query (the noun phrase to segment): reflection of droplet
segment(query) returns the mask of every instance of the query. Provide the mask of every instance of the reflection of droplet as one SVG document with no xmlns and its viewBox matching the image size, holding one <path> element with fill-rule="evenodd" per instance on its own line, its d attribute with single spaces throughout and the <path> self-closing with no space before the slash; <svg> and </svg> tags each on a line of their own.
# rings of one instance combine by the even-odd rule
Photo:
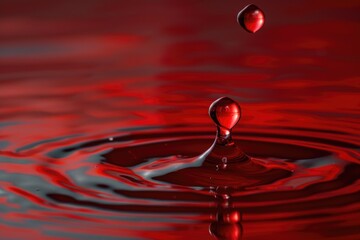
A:
<svg viewBox="0 0 360 240">
<path fill-rule="evenodd" d="M 250 4 L 240 11 L 237 16 L 237 20 L 240 25 L 247 31 L 251 33 L 255 33 L 256 32 L 263 26 L 265 19 L 264 14 L 262 10 L 256 6 L 252 4 Z"/>
</svg>

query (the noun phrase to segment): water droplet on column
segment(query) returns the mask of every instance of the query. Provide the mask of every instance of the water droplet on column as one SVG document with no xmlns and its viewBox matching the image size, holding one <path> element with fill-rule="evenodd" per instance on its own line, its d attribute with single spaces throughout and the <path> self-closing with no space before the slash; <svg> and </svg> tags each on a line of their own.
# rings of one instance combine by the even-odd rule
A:
<svg viewBox="0 0 360 240">
<path fill-rule="evenodd" d="M 222 97 L 212 103 L 209 109 L 209 114 L 212 119 L 217 126 L 218 133 L 217 137 L 220 142 L 226 143 L 231 141 L 231 129 L 237 124 L 241 117 L 241 109 L 239 105 L 233 100 L 227 97 Z"/>
<path fill-rule="evenodd" d="M 221 97 L 213 102 L 209 109 L 209 115 L 214 122 L 217 128 L 217 134 L 212 146 L 199 156 L 187 158 L 182 158 L 174 162 L 172 157 L 171 161 L 167 162 L 162 158 L 153 162 L 149 165 L 142 166 L 136 172 L 147 178 L 151 178 L 159 181 L 163 181 L 182 185 L 193 186 L 224 188 L 227 191 L 217 190 L 217 196 L 223 199 L 227 199 L 228 193 L 235 189 L 243 189 L 247 187 L 252 187 L 269 183 L 288 176 L 292 174 L 283 164 L 250 157 L 240 148 L 241 141 L 234 141 L 232 138 L 232 130 L 239 121 L 241 117 L 241 109 L 238 103 L 228 97 Z M 157 168 L 157 171 L 148 171 L 150 170 Z"/>
<path fill-rule="evenodd" d="M 241 110 L 239 105 L 233 100 L 227 97 L 222 97 L 213 102 L 209 108 L 209 114 L 212 119 L 218 127 L 221 127 L 230 130 L 235 126 L 240 119 L 241 117 Z"/>
<path fill-rule="evenodd" d="M 255 33 L 256 32 L 263 26 L 265 19 L 265 17 L 263 11 L 255 5 L 254 4 L 250 4 L 240 11 L 237 16 L 237 20 L 240 25 L 247 31 L 251 33 Z"/>
</svg>

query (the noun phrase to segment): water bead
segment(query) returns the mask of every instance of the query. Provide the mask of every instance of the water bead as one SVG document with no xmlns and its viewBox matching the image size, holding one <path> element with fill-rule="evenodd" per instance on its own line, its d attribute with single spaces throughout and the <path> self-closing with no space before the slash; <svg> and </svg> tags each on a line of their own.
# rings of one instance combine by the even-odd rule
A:
<svg viewBox="0 0 360 240">
<path fill-rule="evenodd" d="M 227 97 L 223 97 L 213 102 L 209 108 L 209 114 L 212 119 L 217 126 L 225 129 L 230 130 L 237 124 L 241 117 L 241 109 L 239 105 L 233 100 Z"/>
<path fill-rule="evenodd" d="M 255 5 L 254 4 L 250 4 L 240 11 L 237 16 L 237 20 L 240 25 L 247 31 L 251 33 L 255 33 L 256 32 L 264 25 L 265 17 L 263 11 Z"/>
<path fill-rule="evenodd" d="M 217 127 L 217 142 L 219 143 L 228 144 L 232 143 L 231 136 L 231 129 L 237 124 L 241 117 L 241 109 L 239 105 L 233 100 L 227 97 L 223 97 L 213 102 L 209 108 L 209 114 L 211 118 Z"/>
</svg>

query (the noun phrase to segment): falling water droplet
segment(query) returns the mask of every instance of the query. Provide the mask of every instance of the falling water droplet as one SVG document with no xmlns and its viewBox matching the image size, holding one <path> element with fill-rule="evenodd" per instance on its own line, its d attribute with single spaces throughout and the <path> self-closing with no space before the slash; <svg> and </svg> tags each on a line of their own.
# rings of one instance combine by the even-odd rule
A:
<svg viewBox="0 0 360 240">
<path fill-rule="evenodd" d="M 247 31 L 251 33 L 255 33 L 256 32 L 263 26 L 265 19 L 265 17 L 263 11 L 255 5 L 254 4 L 250 4 L 240 11 L 237 16 L 237 20 L 240 25 Z"/>
</svg>

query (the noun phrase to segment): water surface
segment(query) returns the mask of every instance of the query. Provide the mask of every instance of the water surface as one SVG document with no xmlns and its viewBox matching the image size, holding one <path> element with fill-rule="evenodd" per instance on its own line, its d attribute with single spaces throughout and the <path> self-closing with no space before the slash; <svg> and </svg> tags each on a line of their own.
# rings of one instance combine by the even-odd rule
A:
<svg viewBox="0 0 360 240">
<path fill-rule="evenodd" d="M 60 2 L 2 0 L 0 13 L 0 235 L 5 239 L 215 239 L 210 233 L 223 231 L 245 239 L 344 239 L 360 239 L 359 135 L 360 43 L 359 1 L 260 1 L 255 3 L 265 12 L 265 26 L 255 34 L 246 33 L 236 22 L 237 12 L 251 2 L 186 0 L 178 1 L 64 1 Z M 143 178 L 135 171 L 143 164 L 158 160 L 169 161 L 183 157 L 193 157 L 202 153 L 214 142 L 215 128 L 207 113 L 208 106 L 220 96 L 229 96 L 242 105 L 242 120 L 234 130 L 235 141 L 251 156 L 293 165 L 297 169 L 293 175 L 265 185 L 233 191 L 190 184 L 186 177 L 178 176 L 175 183 Z M 226 194 L 232 195 L 227 201 L 217 196 Z M 231 216 L 231 220 L 221 216 Z"/>
</svg>

